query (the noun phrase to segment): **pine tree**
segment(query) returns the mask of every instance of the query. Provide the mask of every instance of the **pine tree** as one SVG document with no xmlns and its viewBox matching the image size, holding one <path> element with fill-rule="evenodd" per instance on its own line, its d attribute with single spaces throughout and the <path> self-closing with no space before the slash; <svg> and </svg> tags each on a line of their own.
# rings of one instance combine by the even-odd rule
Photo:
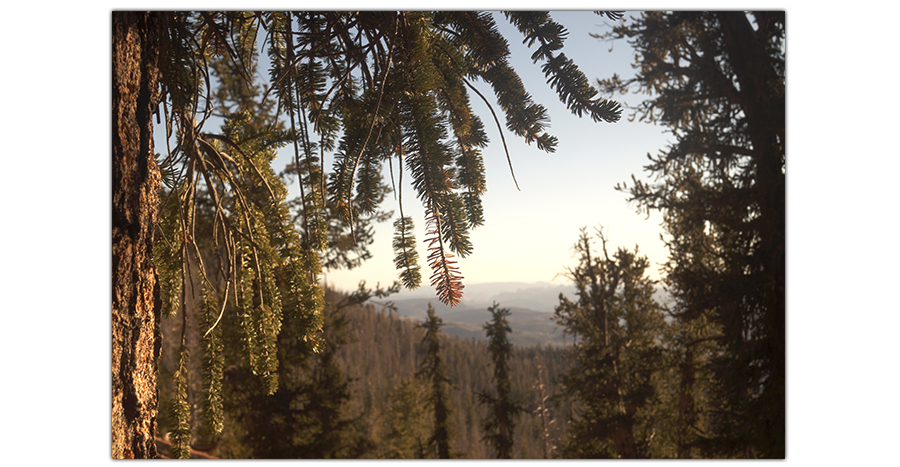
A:
<svg viewBox="0 0 900 467">
<path fill-rule="evenodd" d="M 646 167 L 659 181 L 651 185 L 637 180 L 629 187 L 621 187 L 643 211 L 658 210 L 662 213 L 670 261 L 665 265 L 668 286 L 679 302 L 678 320 L 700 331 L 683 343 L 700 340 L 716 347 L 716 358 L 703 368 L 713 373 L 713 394 L 708 424 L 696 444 L 708 457 L 744 457 L 785 458 L 785 12 L 733 12 L 648 12 L 632 22 L 618 26 L 606 37 L 627 39 L 641 57 L 636 77 L 623 81 L 617 77 L 598 83 L 608 91 L 651 92 L 654 97 L 637 106 L 635 116 L 669 126 L 676 140 Z"/>
<path fill-rule="evenodd" d="M 653 282 L 644 275 L 650 262 L 644 257 L 620 247 L 611 259 L 607 252 L 605 237 L 597 230 L 601 245 L 599 252 L 593 248 L 590 236 L 583 230 L 575 248 L 579 255 L 578 265 L 568 271 L 568 275 L 576 287 L 578 300 L 574 302 L 561 295 L 555 314 L 556 321 L 575 339 L 572 350 L 573 366 L 560 380 L 569 396 L 581 404 L 569 429 L 568 439 L 561 452 L 566 458 L 637 458 L 662 457 L 654 439 L 660 412 L 667 410 L 659 400 L 658 375 L 664 370 L 663 359 L 666 350 L 661 346 L 666 326 L 662 310 L 653 298 Z"/>
<path fill-rule="evenodd" d="M 548 111 L 533 101 L 507 60 L 509 51 L 490 14 L 471 12 L 113 12 L 113 357 L 113 457 L 154 457 L 157 362 L 161 337 L 158 331 L 160 313 L 186 313 L 188 282 L 198 279 L 207 318 L 203 356 L 212 394 L 221 378 L 221 354 L 216 330 L 227 312 L 238 314 L 244 357 L 271 394 L 278 390 L 278 336 L 285 318 L 293 320 L 308 352 L 321 348 L 323 293 L 320 283 L 324 252 L 335 235 L 328 219 L 339 218 L 353 240 L 364 237 L 356 221 L 362 216 L 373 215 L 385 191 L 380 169 L 385 162 L 411 174 L 416 196 L 424 206 L 430 282 L 443 302 L 455 306 L 463 291 L 462 276 L 454 257 L 473 253 L 469 230 L 483 224 L 481 198 L 486 188 L 480 150 L 488 143 L 481 120 L 471 111 L 468 92 L 474 79 L 485 80 L 495 92 L 509 131 L 552 153 L 557 141 L 546 132 Z M 544 62 L 553 87 L 572 112 L 608 122 L 619 120 L 619 104 L 596 98 L 581 72 L 558 52 L 566 31 L 543 14 L 510 13 L 508 17 L 542 50 L 535 60 Z M 286 199 L 287 189 L 271 166 L 277 150 L 289 146 L 300 195 L 299 216 L 292 216 Z M 257 38 L 264 37 L 271 85 L 255 104 L 251 66 L 258 60 Z M 167 152 L 154 160 L 151 117 L 165 123 Z M 214 221 L 205 230 L 196 220 L 197 205 L 207 196 L 215 210 Z M 211 75 L 230 67 L 247 92 L 231 83 L 216 91 Z M 412 254 L 397 263 L 406 286 L 418 286 Z M 216 263 L 204 262 L 197 239 L 213 239 Z M 265 112 L 273 101 L 279 118 L 255 118 L 254 111 Z M 397 226 L 401 250 L 408 245 L 405 220 Z M 220 130 L 212 130 L 207 124 L 214 115 L 227 115 Z M 329 173 L 324 165 L 325 151 L 336 155 Z M 167 186 L 165 199 L 155 197 L 160 180 Z M 169 217 L 157 226 L 158 211 Z M 209 410 L 215 419 L 216 401 Z"/>
<path fill-rule="evenodd" d="M 428 391 L 423 381 L 418 378 L 404 378 L 395 390 L 390 394 L 389 421 L 390 429 L 385 438 L 386 445 L 383 454 L 386 458 L 397 459 L 426 459 L 428 440 L 433 431 L 432 426 L 433 421 L 429 417 L 431 412 L 425 403 Z"/>
<path fill-rule="evenodd" d="M 514 346 L 507 340 L 507 334 L 511 332 L 507 319 L 510 313 L 510 309 L 500 308 L 496 302 L 488 310 L 492 315 L 492 321 L 485 324 L 484 328 L 489 340 L 488 348 L 494 365 L 493 374 L 496 396 L 491 395 L 488 391 L 483 391 L 478 394 L 479 402 L 488 407 L 488 416 L 483 420 L 484 438 L 496 451 L 498 459 L 512 459 L 513 435 L 516 424 L 516 417 L 525 410 L 520 403 L 511 399 L 510 393 L 511 389 L 510 382 L 508 360 Z"/>
<path fill-rule="evenodd" d="M 446 370 L 441 350 L 440 328 L 443 324 L 441 319 L 436 316 L 434 309 L 429 302 L 426 321 L 420 325 L 425 331 L 425 335 L 422 340 L 423 357 L 416 375 L 429 383 L 430 388 L 428 398 L 434 417 L 433 431 L 427 445 L 436 453 L 438 459 L 450 459 L 450 410 L 448 393 L 450 381 L 446 375 Z"/>
<path fill-rule="evenodd" d="M 346 330 L 346 321 L 341 312 L 343 307 L 358 303 L 359 297 L 352 297 L 343 303 L 327 303 L 325 308 L 324 345 L 320 352 L 313 354 L 304 351 L 297 341 L 297 336 L 288 320 L 278 342 L 282 366 L 279 372 L 279 386 L 274 394 L 268 394 L 265 387 L 244 368 L 233 368 L 226 379 L 231 397 L 229 412 L 234 415 L 244 434 L 241 441 L 252 450 L 252 458 L 299 459 L 319 459 L 352 458 L 359 454 L 355 451 L 356 443 L 351 428 L 354 421 L 346 412 L 345 406 L 350 397 L 350 380 L 338 364 L 336 354 L 349 337 Z"/>
</svg>

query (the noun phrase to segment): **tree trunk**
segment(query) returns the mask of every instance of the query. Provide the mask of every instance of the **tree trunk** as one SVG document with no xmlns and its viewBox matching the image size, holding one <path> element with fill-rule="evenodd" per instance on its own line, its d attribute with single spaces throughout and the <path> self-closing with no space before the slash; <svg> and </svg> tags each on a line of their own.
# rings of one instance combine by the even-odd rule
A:
<svg viewBox="0 0 900 467">
<path fill-rule="evenodd" d="M 158 405 L 158 362 L 161 346 L 159 316 L 161 307 L 156 269 L 152 256 L 153 231 L 157 222 L 160 174 L 155 162 L 152 138 L 152 116 L 155 105 L 158 74 L 158 17 L 155 13 L 137 12 L 113 12 L 112 70 L 113 74 L 112 119 L 112 378 L 112 458 L 156 458 L 157 453 L 155 442 Z"/>
<path fill-rule="evenodd" d="M 768 361 L 768 378 L 765 382 L 766 389 L 761 397 L 765 411 L 758 412 L 757 447 L 765 458 L 785 458 L 785 294 L 785 176 L 784 172 L 785 124 L 785 97 L 784 86 L 770 62 L 746 15 L 741 12 L 725 12 L 718 15 L 723 25 L 725 44 L 735 66 L 735 74 L 741 87 L 742 107 L 748 122 L 748 134 L 754 149 L 756 166 L 756 196 L 760 209 L 759 228 L 760 244 L 754 256 L 761 258 L 763 274 L 767 277 L 760 289 L 761 300 L 765 307 L 764 326 L 765 340 L 761 357 Z"/>
<path fill-rule="evenodd" d="M 638 455 L 633 431 L 634 421 L 634 410 L 627 410 L 622 392 L 622 382 L 620 378 L 616 364 L 613 362 L 614 374 L 610 384 L 611 388 L 609 393 L 615 397 L 614 403 L 617 410 L 617 415 L 615 423 L 614 441 L 618 457 L 624 459 L 637 459 Z"/>
<path fill-rule="evenodd" d="M 696 420 L 694 398 L 694 387 L 695 374 L 693 358 L 693 351 L 689 343 L 686 347 L 684 360 L 681 364 L 681 379 L 679 389 L 679 400 L 678 405 L 679 413 L 678 446 L 678 453 L 677 457 L 680 459 L 691 459 L 691 439 L 690 431 L 691 427 L 695 425 Z"/>
</svg>

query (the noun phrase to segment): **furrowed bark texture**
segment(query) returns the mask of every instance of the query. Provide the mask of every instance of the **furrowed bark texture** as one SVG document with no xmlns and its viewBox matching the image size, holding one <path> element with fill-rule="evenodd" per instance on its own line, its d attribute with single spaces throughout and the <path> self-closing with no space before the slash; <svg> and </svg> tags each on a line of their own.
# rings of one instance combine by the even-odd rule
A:
<svg viewBox="0 0 900 467">
<path fill-rule="evenodd" d="M 158 18 L 156 14 L 143 12 L 114 12 L 112 18 L 112 86 L 112 341 L 112 458 L 156 458 L 157 452 L 155 442 L 158 405 L 158 359 L 161 347 L 159 316 L 161 307 L 156 269 L 152 256 L 153 231 L 157 222 L 160 174 L 155 162 L 152 141 L 152 111 L 156 101 L 158 42 Z"/>
</svg>

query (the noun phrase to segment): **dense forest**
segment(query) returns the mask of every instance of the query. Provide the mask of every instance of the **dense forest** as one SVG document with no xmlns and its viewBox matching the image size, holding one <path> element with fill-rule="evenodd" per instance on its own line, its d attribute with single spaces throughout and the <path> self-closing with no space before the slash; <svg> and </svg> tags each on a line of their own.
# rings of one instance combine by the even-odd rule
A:
<svg viewBox="0 0 900 467">
<path fill-rule="evenodd" d="M 494 91 L 493 124 L 548 153 L 556 148 L 545 107 L 533 100 L 509 62 L 508 40 L 496 30 L 495 15 L 483 12 L 113 12 L 112 317 L 112 457 L 148 457 L 191 457 L 196 450 L 232 458 L 785 458 L 785 12 L 644 12 L 625 19 L 621 12 L 594 12 L 616 23 L 602 38 L 626 41 L 635 51 L 635 75 L 590 81 L 562 51 L 567 31 L 546 12 L 503 12 L 530 48 L 550 87 L 573 115 L 612 125 L 621 118 L 624 108 L 610 97 L 627 92 L 646 96 L 629 117 L 667 126 L 673 143 L 648 159 L 649 182 L 639 178 L 617 187 L 640 212 L 659 211 L 668 258 L 660 271 L 670 303 L 656 302 L 647 258 L 636 248 L 610 250 L 603 228 L 572 233 L 576 264 L 563 271 L 576 293 L 561 296 L 552 317 L 571 344 L 559 347 L 511 345 L 510 311 L 498 303 L 484 311 L 484 341 L 446 336 L 441 318 L 430 304 L 417 324 L 371 304 L 404 288 L 431 287 L 438 302 L 456 307 L 466 287 L 457 260 L 473 253 L 470 232 L 483 224 L 485 123 L 471 110 L 469 90 L 491 105 L 470 81 L 483 80 Z M 322 270 L 356 267 L 367 259 L 375 224 L 393 218 L 397 283 L 343 293 L 325 288 Z M 424 219 L 406 216 L 394 177 L 409 177 Z M 260 53 L 268 55 L 268 84 L 256 82 Z M 286 168 L 272 166 L 279 148 L 293 155 Z M 153 147 L 154 123 L 165 132 L 166 149 Z M 421 269 L 415 245 L 424 240 L 428 273 Z M 399 216 L 382 207 L 392 192 Z M 415 239 L 414 222 L 424 222 L 425 239 Z"/>
<path fill-rule="evenodd" d="M 281 370 L 298 374 L 302 382 L 288 385 L 290 396 L 281 394 L 282 388 L 273 396 L 267 396 L 260 386 L 253 395 L 243 392 L 254 386 L 236 371 L 226 371 L 225 395 L 232 403 L 226 404 L 224 431 L 220 435 L 203 439 L 201 427 L 203 391 L 200 364 L 196 366 L 188 383 L 193 433 L 198 434 L 193 446 L 221 458 L 428 458 L 425 447 L 433 429 L 432 412 L 425 399 L 426 384 L 416 373 L 423 356 L 421 345 L 425 332 L 418 323 L 379 306 L 355 304 L 334 311 L 325 318 L 329 350 L 298 368 Z M 556 402 L 562 391 L 554 381 L 569 365 L 563 348 L 534 346 L 514 349 L 509 360 L 510 398 L 521 402 L 524 409 L 514 432 L 512 457 L 523 459 L 551 458 L 564 435 L 566 415 L 572 404 Z M 484 442 L 481 424 L 487 415 L 487 408 L 478 402 L 478 393 L 492 389 L 491 362 L 486 341 L 442 335 L 440 348 L 450 382 L 449 396 L 451 453 L 454 458 L 493 458 L 492 449 Z M 177 368 L 177 346 L 170 344 L 163 351 L 161 363 L 161 399 L 172 400 L 172 376 Z M 293 404 L 308 404 L 317 397 L 327 398 L 332 411 L 300 413 L 286 409 Z M 164 407 L 159 424 L 163 436 L 178 424 L 171 407 Z M 347 299 L 348 294 L 328 290 L 325 301 L 336 304 Z M 268 398 L 291 397 L 281 412 L 266 402 Z M 163 334 L 180 332 L 179 324 L 171 320 Z M 330 430 L 326 437 L 308 435 Z M 484 322 L 489 321 L 490 313 L 484 309 Z M 272 420 L 287 420 L 272 425 Z"/>
</svg>

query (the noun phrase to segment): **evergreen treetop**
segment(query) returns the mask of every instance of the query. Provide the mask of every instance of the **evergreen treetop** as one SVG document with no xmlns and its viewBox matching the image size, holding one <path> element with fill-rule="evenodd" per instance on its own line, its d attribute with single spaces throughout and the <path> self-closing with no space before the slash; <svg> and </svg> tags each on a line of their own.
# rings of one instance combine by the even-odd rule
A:
<svg viewBox="0 0 900 467">
<path fill-rule="evenodd" d="M 510 314 L 510 310 L 506 308 L 500 308 L 496 302 L 488 310 L 492 316 L 492 320 L 483 326 L 489 341 L 488 348 L 493 364 L 493 378 L 495 386 L 496 396 L 485 390 L 478 393 L 479 403 L 488 406 L 488 414 L 482 423 L 484 431 L 483 439 L 494 448 L 498 459 L 511 459 L 516 418 L 524 409 L 523 405 L 511 398 L 510 369 L 508 362 L 513 350 L 513 344 L 507 339 L 507 334 L 512 332 L 507 319 Z"/>
</svg>

